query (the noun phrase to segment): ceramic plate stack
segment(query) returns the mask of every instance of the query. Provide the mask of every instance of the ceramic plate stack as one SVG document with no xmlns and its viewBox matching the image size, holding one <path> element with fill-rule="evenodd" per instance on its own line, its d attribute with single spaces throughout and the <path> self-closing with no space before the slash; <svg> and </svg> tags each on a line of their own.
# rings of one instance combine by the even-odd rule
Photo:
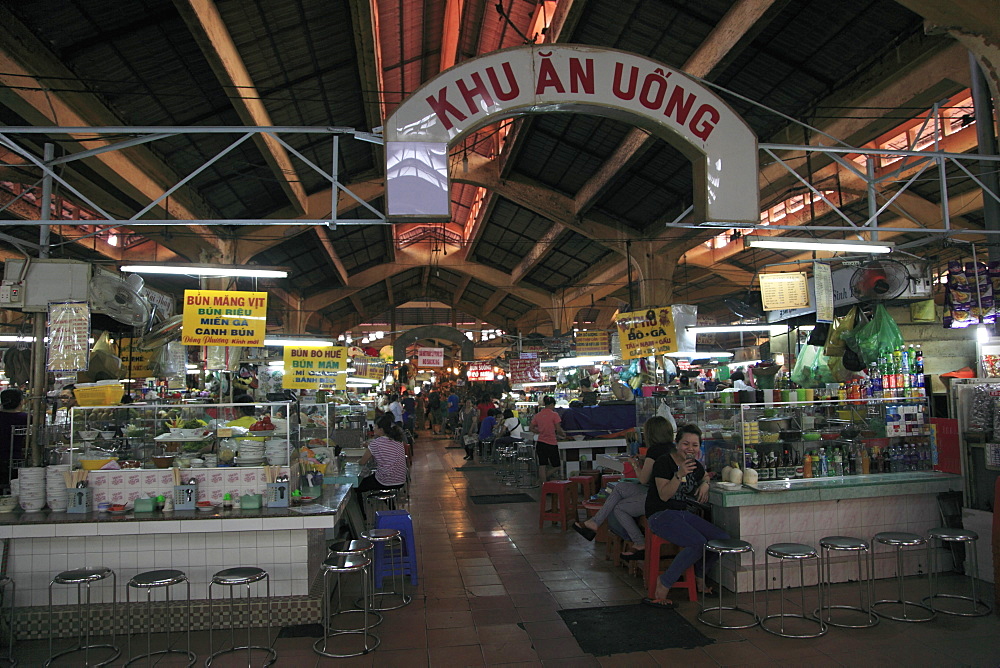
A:
<svg viewBox="0 0 1000 668">
<path fill-rule="evenodd" d="M 270 440 L 265 443 L 265 449 L 264 453 L 269 465 L 282 466 L 288 465 L 289 458 L 287 444 L 284 440 Z"/>
<path fill-rule="evenodd" d="M 41 467 L 19 468 L 19 489 L 18 493 L 20 505 L 25 512 L 40 512 L 46 505 L 46 468 Z"/>
<path fill-rule="evenodd" d="M 264 462 L 264 443 L 259 441 L 242 440 L 238 444 L 238 455 L 236 460 L 237 466 L 261 466 Z"/>
<path fill-rule="evenodd" d="M 62 473 L 70 471 L 70 464 L 62 465 L 49 465 L 46 469 L 46 483 L 47 503 L 50 509 L 54 512 L 65 512 L 69 504 L 70 490 L 66 487 L 66 483 Z"/>
</svg>

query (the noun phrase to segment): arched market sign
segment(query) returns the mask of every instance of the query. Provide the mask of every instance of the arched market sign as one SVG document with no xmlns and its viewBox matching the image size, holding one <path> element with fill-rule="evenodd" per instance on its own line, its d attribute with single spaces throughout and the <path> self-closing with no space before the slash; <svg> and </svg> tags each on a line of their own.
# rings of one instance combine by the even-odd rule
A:
<svg viewBox="0 0 1000 668">
<path fill-rule="evenodd" d="M 411 95 L 386 122 L 384 129 L 387 183 L 387 217 L 397 220 L 438 220 L 450 218 L 447 164 L 448 146 L 470 132 L 501 119 L 527 114 L 559 111 L 591 114 L 617 119 L 645 129 L 670 143 L 692 161 L 695 179 L 695 216 L 699 222 L 759 223 L 757 138 L 741 117 L 711 91 L 679 71 L 647 58 L 621 51 L 575 45 L 536 45 L 503 50 L 465 62 L 438 75 Z"/>
</svg>

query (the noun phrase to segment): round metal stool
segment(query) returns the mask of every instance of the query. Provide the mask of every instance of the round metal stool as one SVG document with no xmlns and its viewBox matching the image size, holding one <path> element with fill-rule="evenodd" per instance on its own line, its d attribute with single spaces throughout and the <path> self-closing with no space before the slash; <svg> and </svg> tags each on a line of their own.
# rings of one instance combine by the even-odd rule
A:
<svg viewBox="0 0 1000 668">
<path fill-rule="evenodd" d="M 795 543 L 779 543 L 767 546 L 765 561 L 765 579 L 768 586 L 770 582 L 769 573 L 769 557 L 777 559 L 779 567 L 779 613 L 774 615 L 769 614 L 770 596 L 765 599 L 765 615 L 761 620 L 761 626 L 765 631 L 782 637 L 793 638 L 812 638 L 819 637 L 827 633 L 829 628 L 825 621 L 806 615 L 805 589 L 806 591 L 804 562 L 815 558 L 817 566 L 817 598 L 822 608 L 822 591 L 819 584 L 820 578 L 818 555 L 814 549 L 807 545 Z M 799 566 L 801 614 L 784 612 L 784 563 L 787 559 L 798 561 Z M 794 633 L 785 629 L 785 619 L 796 619 L 818 624 L 818 630 L 814 632 Z M 780 620 L 778 629 L 771 628 L 768 623 L 772 619 Z"/>
<path fill-rule="evenodd" d="M 372 558 L 358 554 L 334 554 L 324 561 L 321 567 L 324 581 L 323 612 L 323 637 L 314 642 L 313 648 L 316 653 L 330 658 L 345 658 L 364 655 L 378 647 L 381 640 L 370 631 L 369 617 L 371 598 L 369 594 L 369 569 L 372 564 Z M 332 595 L 331 586 L 332 576 L 336 574 L 338 586 L 338 604 L 340 600 L 340 574 L 361 574 L 362 584 L 361 611 L 364 615 L 362 627 L 344 630 L 332 628 L 331 599 Z M 364 640 L 360 651 L 340 653 L 331 652 L 328 645 L 331 638 L 360 634 Z"/>
<path fill-rule="evenodd" d="M 506 446 L 499 449 L 500 482 L 507 486 L 514 486 L 516 483 L 516 475 L 515 470 L 516 466 L 517 448 L 509 446 Z"/>
<path fill-rule="evenodd" d="M 120 648 L 114 644 L 116 609 L 116 574 L 111 569 L 99 567 L 60 572 L 50 582 L 48 591 L 49 609 L 49 657 L 44 665 L 49 666 L 55 660 L 60 657 L 82 651 L 85 652 L 83 665 L 88 666 L 92 665 L 99 666 L 107 665 L 116 659 L 121 653 Z M 53 654 L 52 603 L 52 585 L 77 585 L 77 604 L 86 606 L 84 613 L 84 635 L 79 638 L 77 646 Z M 91 644 L 91 620 L 98 616 L 91 609 L 91 585 L 109 577 L 112 579 L 112 589 L 111 642 L 107 644 Z M 90 649 L 112 649 L 112 655 L 104 660 L 94 664 L 90 663 Z M 82 599 L 82 590 L 86 587 L 86 603 Z"/>
<path fill-rule="evenodd" d="M 383 617 L 380 612 L 375 610 L 373 597 L 374 587 L 366 583 L 368 606 L 358 603 L 359 607 L 343 610 L 339 572 L 337 571 L 337 585 L 338 605 L 337 612 L 331 613 L 331 629 L 335 631 L 358 631 L 375 627 L 382 623 Z M 365 539 L 351 540 L 349 544 L 340 549 L 330 549 L 328 558 L 339 556 L 348 556 L 357 559 L 369 559 L 373 561 L 374 554 L 373 549 L 373 543 Z M 366 619 L 362 627 L 341 627 L 332 625 L 332 619 L 343 614 L 366 612 L 376 619 L 372 622 Z M 367 569 L 364 574 L 370 580 L 370 576 Z M 323 577 L 327 575 L 326 570 Z"/>
<path fill-rule="evenodd" d="M 190 636 L 191 612 L 190 582 L 184 572 L 170 569 L 143 572 L 132 577 L 126 585 L 126 633 L 128 641 L 128 660 L 123 666 L 129 666 L 134 662 L 144 658 L 149 662 L 152 657 L 170 654 L 180 654 L 188 657 L 188 667 L 193 666 L 197 657 L 191 650 Z M 171 649 L 170 642 L 171 617 L 170 612 L 170 587 L 182 583 L 186 585 L 187 616 L 186 629 L 187 640 L 186 649 Z M 132 656 L 132 615 L 130 593 L 132 589 L 146 589 L 146 653 L 136 656 Z M 153 613 L 152 590 L 163 587 L 166 597 L 164 622 L 166 633 L 166 649 L 152 651 L 152 623 Z"/>
<path fill-rule="evenodd" d="M 0 661 L 6 662 L 7 665 L 12 667 L 17 665 L 17 662 L 13 655 L 14 633 L 14 613 L 15 585 L 13 580 L 6 576 L 0 576 L 0 593 L 7 597 L 8 604 L 7 605 L 9 618 L 8 623 L 8 652 L 6 657 L 0 657 Z"/>
<path fill-rule="evenodd" d="M 749 611 L 739 606 L 738 591 L 734 592 L 734 605 L 724 605 L 723 598 L 722 585 L 718 584 L 718 605 L 706 608 L 706 596 L 701 596 L 700 609 L 697 618 L 700 622 L 712 627 L 724 629 L 743 629 L 757 626 L 761 621 L 756 612 L 757 607 L 755 579 L 756 569 L 755 553 L 751 544 L 745 541 L 734 539 L 725 539 L 721 540 L 710 540 L 703 547 L 703 555 L 702 564 L 706 563 L 707 551 L 716 552 L 719 556 L 721 570 L 722 558 L 726 555 L 738 555 L 750 552 L 752 563 L 752 581 L 751 585 L 752 607 Z M 727 611 L 751 616 L 752 621 L 740 624 L 728 623 L 724 620 L 723 615 Z M 718 612 L 717 619 L 709 619 L 709 613 Z M 741 558 L 737 556 L 737 567 Z"/>
<path fill-rule="evenodd" d="M 519 488 L 533 488 L 538 486 L 539 482 L 538 480 L 535 447 L 533 443 L 521 443 L 516 446 L 514 469 L 515 486 Z"/>
<path fill-rule="evenodd" d="M 365 500 L 366 522 L 368 528 L 374 528 L 375 514 L 378 510 L 396 510 L 397 494 L 395 490 L 373 490 L 365 493 L 364 502 Z"/>
<path fill-rule="evenodd" d="M 904 593 L 904 583 L 902 554 L 905 547 L 923 547 L 927 552 L 927 541 L 921 535 L 905 532 L 880 532 L 873 537 L 871 545 L 870 560 L 873 572 L 877 545 L 886 545 L 895 549 L 896 565 L 897 599 L 885 599 L 875 601 L 871 607 L 879 616 L 898 621 L 919 623 L 932 621 L 937 616 L 933 608 L 919 602 L 906 600 Z M 902 607 L 901 614 L 895 615 L 886 612 L 884 608 L 890 605 L 898 605 Z"/>
<path fill-rule="evenodd" d="M 276 651 L 270 647 L 271 640 L 269 623 L 272 617 L 269 575 L 265 570 L 255 567 L 234 567 L 217 572 L 212 577 L 208 587 L 208 600 L 210 615 L 215 612 L 212 594 L 213 586 L 228 587 L 230 594 L 229 621 L 232 647 L 213 652 L 206 661 L 205 666 L 210 666 L 215 658 L 221 655 L 246 650 L 248 666 L 252 665 L 252 654 L 254 650 L 266 653 L 264 667 L 272 665 L 277 659 Z M 262 580 L 266 583 L 267 611 L 267 646 L 253 645 L 252 636 L 252 620 L 253 616 L 251 592 L 251 585 Z M 246 610 L 247 644 L 243 646 L 236 646 L 235 602 L 235 587 L 246 586 Z M 209 631 L 209 650 L 214 649 L 213 632 L 214 624 L 210 618 Z"/>
<path fill-rule="evenodd" d="M 929 567 L 931 583 L 931 594 L 921 600 L 937 612 L 950 615 L 971 617 L 987 615 L 992 611 L 991 607 L 977 596 L 978 562 L 978 557 L 975 544 L 979 537 L 977 533 L 971 530 L 947 528 L 936 528 L 928 532 L 930 554 Z M 960 543 L 966 546 L 965 553 L 971 564 L 971 572 L 967 571 L 966 575 L 971 582 L 971 596 L 938 593 L 938 557 L 933 544 L 933 540 L 937 540 L 942 548 L 945 543 Z M 971 609 L 967 611 L 951 610 L 943 609 L 935 605 L 937 599 L 950 599 L 966 601 L 971 603 Z"/>
<path fill-rule="evenodd" d="M 404 544 L 401 532 L 396 529 L 373 529 L 362 533 L 362 538 L 377 544 L 382 544 L 382 561 L 390 564 L 389 569 L 391 577 L 392 589 L 388 591 L 383 587 L 381 592 L 374 591 L 376 570 L 380 565 L 375 565 L 371 569 L 372 598 L 378 597 L 380 604 L 371 608 L 380 612 L 402 608 L 411 603 L 411 597 L 405 594 L 405 580 L 404 565 L 402 555 Z M 388 605 L 383 602 L 384 597 L 399 596 L 401 602 L 397 605 Z"/>
<path fill-rule="evenodd" d="M 872 627 L 879 623 L 879 616 L 871 609 L 874 598 L 874 584 L 871 565 L 868 561 L 869 548 L 868 543 L 861 539 L 842 536 L 831 536 L 820 539 L 820 568 L 823 576 L 819 586 L 826 591 L 821 598 L 821 605 L 813 612 L 813 616 L 834 627 L 855 629 Z M 857 564 L 859 606 L 843 605 L 832 605 L 831 600 L 832 577 L 831 572 L 831 554 L 838 551 L 855 552 Z M 867 619 L 857 623 L 833 620 L 833 610 L 846 610 L 865 614 Z M 862 561 L 865 562 L 866 570 L 863 574 Z"/>
</svg>

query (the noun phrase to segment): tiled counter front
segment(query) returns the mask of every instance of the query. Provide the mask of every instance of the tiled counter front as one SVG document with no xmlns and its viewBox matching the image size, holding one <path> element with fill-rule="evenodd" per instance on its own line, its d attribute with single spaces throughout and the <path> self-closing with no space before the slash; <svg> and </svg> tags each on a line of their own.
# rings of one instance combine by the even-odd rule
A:
<svg viewBox="0 0 1000 668">
<path fill-rule="evenodd" d="M 764 567 L 765 551 L 768 545 L 784 542 L 804 543 L 818 549 L 820 540 L 826 536 L 843 535 L 869 540 L 877 533 L 885 531 L 904 531 L 926 536 L 929 529 L 942 526 L 937 499 L 938 492 L 962 489 L 959 477 L 941 474 L 910 478 L 906 482 L 890 477 L 867 484 L 779 493 L 729 492 L 714 487 L 710 495 L 714 522 L 730 534 L 752 544 L 756 553 L 757 571 L 755 583 L 758 590 L 765 588 Z M 744 554 L 738 568 L 734 568 L 735 561 L 727 556 L 721 576 L 723 584 L 729 588 L 736 586 L 740 592 L 749 591 L 754 581 L 750 554 Z M 831 559 L 831 576 L 834 582 L 854 581 L 858 578 L 855 554 L 840 552 Z M 894 554 L 882 546 L 875 567 L 875 577 L 890 578 L 895 572 Z M 906 573 L 927 573 L 926 553 L 920 551 L 904 551 Z M 799 586 L 799 568 L 785 568 L 785 586 Z M 951 569 L 952 562 L 949 551 L 941 550 L 938 557 L 943 571 Z M 816 572 L 814 564 L 806 564 L 806 584 L 815 584 Z M 777 569 L 771 567 L 769 588 L 777 588 Z M 796 500 L 797 495 L 811 500 Z"/>
<path fill-rule="evenodd" d="M 195 602 L 193 628 L 207 628 L 211 618 L 206 602 L 208 581 L 216 571 L 239 565 L 263 567 L 269 574 L 274 607 L 272 625 L 308 623 L 319 619 L 319 599 L 311 587 L 326 552 L 326 530 L 335 528 L 345 508 L 349 487 L 330 486 L 323 501 L 336 512 L 304 516 L 291 509 L 265 509 L 204 516 L 194 511 L 176 512 L 172 515 L 154 514 L 137 519 L 131 516 L 114 518 L 107 515 L 27 514 L 0 515 L 0 537 L 11 539 L 7 572 L 16 583 L 16 630 L 19 638 L 45 637 L 47 630 L 48 585 L 55 573 L 85 566 L 105 566 L 117 573 L 119 603 L 124 600 L 125 583 L 136 573 L 161 568 L 175 568 L 186 572 L 191 582 L 191 595 Z M 78 623 L 80 612 L 70 601 L 75 601 L 75 587 L 53 587 L 53 602 L 57 607 L 57 631 Z M 94 599 L 109 601 L 110 582 L 94 586 Z M 254 608 L 262 623 L 267 616 L 262 600 Z M 215 597 L 223 593 L 217 587 Z"/>
<path fill-rule="evenodd" d="M 93 471 L 89 474 L 88 481 L 93 490 L 95 504 L 106 502 L 113 504 L 122 504 L 152 495 L 171 495 L 173 490 L 173 474 L 171 469 L 129 469 L 113 471 Z M 182 480 L 186 482 L 193 478 L 198 481 L 198 501 L 210 501 L 216 505 L 221 504 L 225 494 L 230 493 L 234 499 L 242 495 L 263 493 L 267 486 L 263 469 L 258 467 L 222 467 L 201 469 L 181 469 Z M 288 468 L 284 467 L 281 472 L 288 475 Z"/>
</svg>

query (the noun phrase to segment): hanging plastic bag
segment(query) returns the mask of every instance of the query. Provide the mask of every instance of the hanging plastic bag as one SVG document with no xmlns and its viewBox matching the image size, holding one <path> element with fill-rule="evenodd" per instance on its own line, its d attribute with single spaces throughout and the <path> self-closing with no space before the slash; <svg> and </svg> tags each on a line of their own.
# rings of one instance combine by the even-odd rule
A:
<svg viewBox="0 0 1000 668">
<path fill-rule="evenodd" d="M 78 378 L 83 382 L 95 382 L 103 380 L 114 380 L 122 378 L 122 362 L 111 343 L 108 333 L 104 332 L 95 343 L 91 352 L 88 371 L 79 373 Z"/>
<path fill-rule="evenodd" d="M 877 361 L 880 355 L 894 350 L 903 346 L 904 342 L 899 328 L 882 304 L 878 304 L 871 320 L 866 324 L 848 333 L 844 334 L 843 338 L 852 349 L 856 351 L 865 365 L 869 365 Z"/>
<path fill-rule="evenodd" d="M 822 388 L 828 383 L 834 382 L 834 378 L 829 366 L 829 359 L 823 352 L 821 347 L 805 344 L 800 349 L 798 357 L 792 371 L 791 377 L 792 381 L 804 388 Z"/>
<path fill-rule="evenodd" d="M 844 354 L 846 347 L 843 337 L 844 333 L 852 331 L 856 324 L 858 309 L 854 305 L 845 315 L 839 318 L 835 317 L 830 329 L 829 334 L 824 349 L 825 354 L 829 357 L 840 357 Z"/>
<path fill-rule="evenodd" d="M 937 318 L 936 313 L 935 303 L 933 299 L 929 299 L 916 302 L 912 302 L 910 305 L 911 321 L 915 323 L 935 323 Z"/>
</svg>

